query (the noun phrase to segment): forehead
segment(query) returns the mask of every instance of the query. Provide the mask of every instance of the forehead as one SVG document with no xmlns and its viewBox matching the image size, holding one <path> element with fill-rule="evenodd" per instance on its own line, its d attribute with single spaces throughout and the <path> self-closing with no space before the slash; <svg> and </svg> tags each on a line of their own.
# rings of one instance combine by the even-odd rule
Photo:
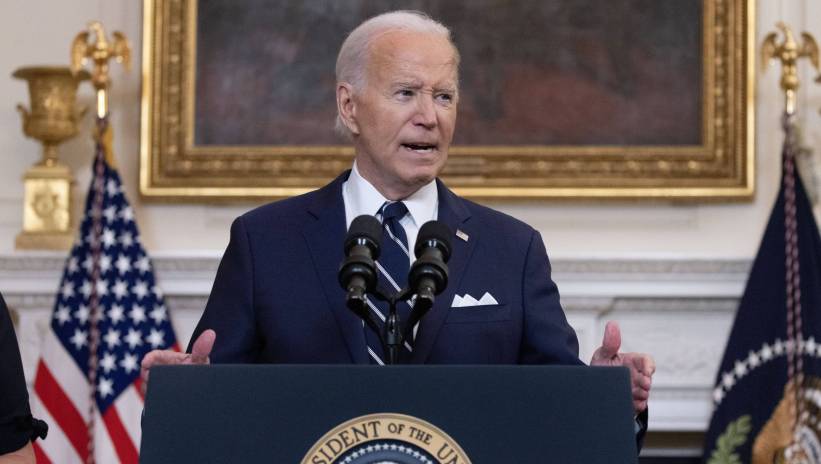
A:
<svg viewBox="0 0 821 464">
<path fill-rule="evenodd" d="M 431 33 L 404 31 L 390 31 L 380 35 L 370 44 L 367 65 L 367 73 L 369 77 L 392 81 L 409 79 L 420 80 L 429 85 L 443 85 L 456 86 L 457 61 L 456 52 L 452 44 L 444 37 L 438 34 Z"/>
</svg>

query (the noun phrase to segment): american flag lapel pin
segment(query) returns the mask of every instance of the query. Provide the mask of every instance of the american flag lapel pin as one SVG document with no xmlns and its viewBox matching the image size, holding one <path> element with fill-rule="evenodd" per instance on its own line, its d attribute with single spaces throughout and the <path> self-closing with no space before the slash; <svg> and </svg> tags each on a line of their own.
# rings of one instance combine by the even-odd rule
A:
<svg viewBox="0 0 821 464">
<path fill-rule="evenodd" d="M 469 235 L 462 231 L 458 229 L 457 228 L 456 235 L 457 237 L 466 242 L 468 242 L 469 238 Z"/>
</svg>

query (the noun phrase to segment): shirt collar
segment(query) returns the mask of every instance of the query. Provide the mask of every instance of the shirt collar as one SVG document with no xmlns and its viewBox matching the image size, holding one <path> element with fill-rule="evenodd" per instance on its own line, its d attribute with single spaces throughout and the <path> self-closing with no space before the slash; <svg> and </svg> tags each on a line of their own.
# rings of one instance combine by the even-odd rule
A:
<svg viewBox="0 0 821 464">
<path fill-rule="evenodd" d="M 351 173 L 343 186 L 343 197 L 345 204 L 347 223 L 349 227 L 353 219 L 362 214 L 375 215 L 382 205 L 388 200 L 368 181 L 361 176 L 355 161 Z M 408 197 L 402 200 L 408 209 L 411 217 L 417 227 L 421 227 L 424 223 L 437 218 L 438 208 L 438 190 L 436 181 L 432 180 L 431 182 L 423 186 Z"/>
</svg>

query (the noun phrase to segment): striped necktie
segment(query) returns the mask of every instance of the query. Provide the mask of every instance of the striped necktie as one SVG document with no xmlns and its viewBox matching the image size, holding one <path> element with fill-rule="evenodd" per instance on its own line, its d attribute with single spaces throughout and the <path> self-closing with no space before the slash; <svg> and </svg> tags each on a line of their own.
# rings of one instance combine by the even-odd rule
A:
<svg viewBox="0 0 821 464">
<path fill-rule="evenodd" d="M 383 224 L 382 237 L 382 246 L 380 256 L 376 263 L 379 275 L 380 290 L 388 297 L 398 292 L 406 285 L 410 262 L 410 256 L 405 230 L 399 221 L 409 212 L 404 203 L 400 202 L 385 202 L 376 214 Z M 383 351 L 377 335 L 365 326 L 366 340 L 368 347 L 369 358 L 372 364 L 384 364 L 387 356 Z M 369 298 L 368 303 L 370 310 L 374 312 L 381 323 L 382 328 L 389 312 L 389 303 Z M 401 324 L 408 320 L 410 312 L 410 307 L 407 302 L 397 302 L 397 311 Z M 411 345 L 407 339 L 400 350 L 400 359 L 407 358 L 412 349 Z"/>
</svg>

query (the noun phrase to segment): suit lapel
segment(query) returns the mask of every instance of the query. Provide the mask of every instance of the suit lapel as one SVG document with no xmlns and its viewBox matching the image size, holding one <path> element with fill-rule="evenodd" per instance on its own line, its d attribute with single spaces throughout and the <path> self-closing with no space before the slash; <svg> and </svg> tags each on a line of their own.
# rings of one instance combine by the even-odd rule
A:
<svg viewBox="0 0 821 464">
<path fill-rule="evenodd" d="M 308 245 L 315 268 L 330 311 L 336 320 L 349 351 L 353 362 L 359 364 L 368 364 L 364 333 L 362 323 L 345 305 L 345 295 L 337 280 L 338 268 L 344 257 L 343 243 L 346 232 L 345 210 L 342 195 L 342 185 L 351 171 L 347 171 L 331 183 L 317 191 L 307 211 L 315 220 L 309 221 L 307 226 L 302 232 Z"/>
<path fill-rule="evenodd" d="M 421 321 L 411 360 L 415 364 L 420 364 L 425 362 L 430 354 L 433 345 L 446 318 L 456 291 L 479 238 L 478 230 L 469 223 L 470 214 L 462 199 L 446 188 L 442 182 L 437 179 L 439 202 L 438 220 L 446 223 L 452 234 L 451 238 L 452 250 L 451 258 L 447 264 L 449 269 L 449 279 L 448 284 L 444 292 L 437 296 L 433 307 Z M 467 241 L 455 235 L 458 230 L 468 237 Z"/>
</svg>

